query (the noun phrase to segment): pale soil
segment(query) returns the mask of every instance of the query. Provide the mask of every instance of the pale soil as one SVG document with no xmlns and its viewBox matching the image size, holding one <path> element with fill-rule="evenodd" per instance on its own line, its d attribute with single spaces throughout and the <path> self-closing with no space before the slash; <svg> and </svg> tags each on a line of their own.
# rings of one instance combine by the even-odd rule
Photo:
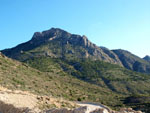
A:
<svg viewBox="0 0 150 113">
<path fill-rule="evenodd" d="M 41 110 L 39 109 L 43 108 L 44 110 L 44 106 L 51 105 L 55 105 L 55 107 L 60 108 L 61 108 L 62 104 L 70 104 L 70 106 L 75 107 L 79 106 L 83 107 L 85 106 L 87 107 L 87 111 L 86 109 L 85 113 L 90 113 L 90 112 L 95 110 L 97 109 L 104 108 L 101 106 L 89 104 L 77 104 L 72 102 L 66 101 L 60 98 L 58 99 L 46 96 L 39 96 L 32 94 L 28 92 L 16 90 L 15 91 L 9 90 L 5 88 L 0 86 L 0 101 L 2 101 L 7 104 L 11 104 L 18 108 L 27 108 L 31 109 L 36 112 L 40 112 Z M 109 113 L 105 109 L 103 113 Z"/>
<path fill-rule="evenodd" d="M 40 111 L 38 107 L 38 103 L 37 96 L 32 94 L 28 92 L 19 91 L 15 90 L 16 91 L 9 90 L 3 87 L 0 87 L 0 101 L 2 101 L 7 104 L 11 104 L 18 108 L 27 108 L 31 109 L 35 111 Z"/>
<path fill-rule="evenodd" d="M 15 91 L 11 90 L 8 89 L 1 86 L 0 87 L 0 101 L 2 101 L 7 104 L 11 104 L 18 108 L 28 108 L 38 113 L 39 112 L 42 110 L 46 109 L 50 109 L 51 107 L 62 108 L 62 104 L 64 108 L 66 104 L 66 108 L 68 104 L 69 105 L 71 106 L 68 106 L 73 108 L 77 106 L 75 103 L 68 101 L 65 100 L 61 98 L 57 98 L 45 96 L 38 96 L 30 93 L 26 91 L 22 91 L 16 90 Z"/>
<path fill-rule="evenodd" d="M 33 94 L 26 91 L 22 91 L 16 90 L 15 91 L 11 90 L 8 89 L 0 86 L 0 101 L 1 101 L 7 104 L 12 104 L 14 107 L 19 108 L 27 108 L 31 109 L 32 112 L 30 113 L 42 113 L 41 111 L 45 110 L 49 110 L 53 108 L 62 108 L 73 109 L 75 108 L 80 111 L 84 109 L 85 112 L 83 113 L 112 113 L 112 110 L 111 110 L 107 107 L 103 105 L 99 105 L 87 103 L 79 103 L 67 101 L 61 98 L 56 98 L 48 96 L 38 96 Z M 123 109 L 119 112 L 113 111 L 113 113 L 142 113 L 141 111 L 137 112 L 131 109 Z M 92 112 L 94 111 L 99 111 L 97 112 Z M 85 108 L 86 106 L 86 110 Z"/>
</svg>

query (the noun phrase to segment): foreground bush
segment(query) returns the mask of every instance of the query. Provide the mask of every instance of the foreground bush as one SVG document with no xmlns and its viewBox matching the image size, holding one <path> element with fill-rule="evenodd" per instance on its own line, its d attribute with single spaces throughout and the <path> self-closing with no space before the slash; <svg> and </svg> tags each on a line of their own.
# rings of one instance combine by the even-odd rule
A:
<svg viewBox="0 0 150 113">
<path fill-rule="evenodd" d="M 21 108 L 23 109 L 16 108 L 12 105 L 8 104 L 3 103 L 5 102 L 0 101 L 0 113 L 27 113 L 29 110 L 26 108 Z"/>
</svg>

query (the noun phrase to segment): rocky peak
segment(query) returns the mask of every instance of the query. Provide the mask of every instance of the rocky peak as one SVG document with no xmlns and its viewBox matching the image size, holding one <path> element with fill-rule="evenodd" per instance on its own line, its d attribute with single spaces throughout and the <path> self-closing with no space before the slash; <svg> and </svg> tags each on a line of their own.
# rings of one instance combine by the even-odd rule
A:
<svg viewBox="0 0 150 113">
<path fill-rule="evenodd" d="M 35 32 L 32 38 L 34 40 L 41 39 L 39 38 L 43 37 L 43 34 L 40 32 Z"/>
<path fill-rule="evenodd" d="M 51 29 L 41 32 L 35 32 L 32 38 L 32 40 L 51 40 L 55 38 L 53 37 L 57 38 L 64 37 L 69 37 L 71 34 L 61 29 L 57 28 L 51 28 Z"/>
<path fill-rule="evenodd" d="M 86 47 L 92 46 L 96 46 L 96 45 L 91 43 L 85 35 L 82 36 L 84 46 L 88 46 Z"/>
<path fill-rule="evenodd" d="M 150 56 L 148 55 L 146 55 L 143 59 L 147 61 L 150 61 Z"/>
<path fill-rule="evenodd" d="M 82 36 L 74 34 L 69 33 L 61 29 L 57 28 L 51 28 L 51 29 L 41 32 L 35 32 L 31 40 L 31 43 L 38 44 L 36 43 L 41 43 L 54 40 L 55 39 L 60 41 L 64 44 L 68 44 L 69 43 L 74 45 L 78 45 L 86 47 L 92 47 L 92 48 L 96 47 L 96 45 L 91 43 L 85 35 Z"/>
<path fill-rule="evenodd" d="M 76 58 L 81 59 L 88 58 L 92 60 L 102 60 L 110 63 L 117 64 L 121 65 L 117 56 L 112 53 L 108 54 L 96 45 L 89 41 L 87 37 L 85 35 L 81 36 L 81 35 L 72 34 L 68 32 L 58 28 L 51 28 L 51 29 L 41 32 L 35 32 L 31 40 L 27 42 L 20 44 L 17 46 L 13 48 L 1 51 L 5 54 L 5 55 L 18 60 L 23 61 L 29 58 L 38 56 L 48 56 L 60 58 L 64 58 L 71 59 Z M 29 55 L 25 54 L 25 52 L 27 53 L 28 51 Z"/>
</svg>

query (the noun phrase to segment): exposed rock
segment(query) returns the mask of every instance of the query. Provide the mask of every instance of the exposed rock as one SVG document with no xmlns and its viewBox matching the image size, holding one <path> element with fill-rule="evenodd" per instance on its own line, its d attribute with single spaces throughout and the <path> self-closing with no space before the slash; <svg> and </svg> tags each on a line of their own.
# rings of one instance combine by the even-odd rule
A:
<svg viewBox="0 0 150 113">
<path fill-rule="evenodd" d="M 91 112 L 89 113 L 111 113 L 109 112 L 105 109 L 97 109 Z"/>
<path fill-rule="evenodd" d="M 69 110 L 64 108 L 62 109 L 54 109 L 48 110 L 42 113 L 86 113 L 87 107 L 80 107 L 78 108 L 73 110 Z"/>
<path fill-rule="evenodd" d="M 120 50 L 113 50 L 113 51 L 119 58 L 125 68 L 135 71 L 145 73 L 150 73 L 150 63 L 146 61 L 143 59 L 142 59 L 139 57 L 127 51 L 119 49 Z"/>
<path fill-rule="evenodd" d="M 143 113 L 140 111 L 136 111 L 131 108 L 123 108 L 118 112 L 114 112 L 117 113 Z"/>
<path fill-rule="evenodd" d="M 119 65 L 123 66 L 122 63 L 118 57 L 114 52 L 110 50 L 105 47 L 100 47 L 103 51 L 105 53 L 110 57 L 113 59 L 115 59 L 116 62 L 117 60 L 117 64 L 121 64 Z M 114 63 L 115 63 L 115 62 L 114 61 Z"/>
<path fill-rule="evenodd" d="M 89 112 L 87 107 L 81 107 L 73 110 L 61 109 L 53 109 L 45 111 L 44 113 L 143 113 L 140 111 L 136 111 L 131 108 L 124 108 L 119 111 L 107 111 L 107 110 L 102 108 L 94 110 L 94 111 Z"/>
</svg>

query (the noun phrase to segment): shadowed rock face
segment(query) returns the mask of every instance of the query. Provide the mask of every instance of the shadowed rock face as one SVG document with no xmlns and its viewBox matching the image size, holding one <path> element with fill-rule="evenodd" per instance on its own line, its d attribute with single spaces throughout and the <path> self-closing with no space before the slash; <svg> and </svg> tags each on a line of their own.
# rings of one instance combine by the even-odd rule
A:
<svg viewBox="0 0 150 113">
<path fill-rule="evenodd" d="M 124 50 L 119 49 L 117 50 L 113 50 L 113 51 L 119 58 L 125 68 L 135 71 L 145 73 L 150 73 L 150 63 L 143 59 L 142 59 L 139 57 L 129 52 Z"/>
<path fill-rule="evenodd" d="M 105 52 L 100 48 L 94 44 L 90 42 L 86 36 L 82 36 L 73 34 L 71 34 L 63 30 L 56 28 L 51 28 L 50 30 L 39 32 L 34 33 L 34 34 L 31 40 L 25 43 L 19 45 L 13 48 L 4 50 L 2 51 L 6 56 L 22 61 L 32 58 L 32 57 L 47 56 L 58 58 L 71 59 L 75 59 L 73 58 L 80 59 L 89 58 L 93 60 L 102 60 L 110 63 L 122 65 L 120 61 L 118 59 L 116 55 L 113 56 L 116 58 L 111 57 L 107 52 Z"/>
<path fill-rule="evenodd" d="M 105 47 L 100 47 L 103 51 L 106 55 L 107 54 L 110 58 L 115 59 L 115 61 L 116 61 L 122 66 L 123 66 L 122 63 L 118 57 L 114 52 L 110 50 Z"/>
</svg>

